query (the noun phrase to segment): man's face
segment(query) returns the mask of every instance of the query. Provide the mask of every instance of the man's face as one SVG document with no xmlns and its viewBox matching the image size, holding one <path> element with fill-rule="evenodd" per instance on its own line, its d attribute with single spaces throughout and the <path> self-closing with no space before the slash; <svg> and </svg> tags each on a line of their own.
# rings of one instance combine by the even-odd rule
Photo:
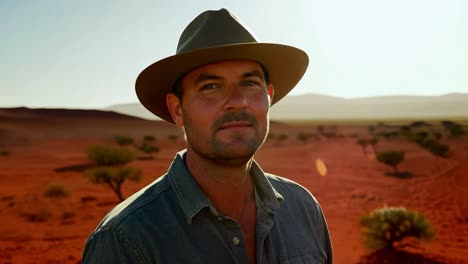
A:
<svg viewBox="0 0 468 264">
<path fill-rule="evenodd" d="M 242 165 L 251 158 L 264 141 L 269 125 L 268 113 L 273 93 L 273 85 L 267 85 L 262 68 L 258 63 L 246 60 L 233 60 L 213 63 L 196 68 L 185 75 L 182 80 L 183 92 L 182 102 L 173 94 L 167 95 L 167 103 L 176 124 L 185 128 L 188 145 L 188 151 L 192 151 L 200 156 L 220 163 L 232 165 Z"/>
</svg>

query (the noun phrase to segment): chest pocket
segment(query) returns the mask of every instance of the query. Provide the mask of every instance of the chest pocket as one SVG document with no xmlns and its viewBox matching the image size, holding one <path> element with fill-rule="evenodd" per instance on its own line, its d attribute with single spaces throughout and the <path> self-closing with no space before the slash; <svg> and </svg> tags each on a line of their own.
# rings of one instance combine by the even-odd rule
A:
<svg viewBox="0 0 468 264">
<path fill-rule="evenodd" d="M 326 262 L 325 258 L 318 252 L 312 251 L 305 251 L 303 252 L 298 252 L 298 254 L 297 255 L 285 257 L 281 258 L 280 263 L 283 264 L 325 264 Z"/>
</svg>

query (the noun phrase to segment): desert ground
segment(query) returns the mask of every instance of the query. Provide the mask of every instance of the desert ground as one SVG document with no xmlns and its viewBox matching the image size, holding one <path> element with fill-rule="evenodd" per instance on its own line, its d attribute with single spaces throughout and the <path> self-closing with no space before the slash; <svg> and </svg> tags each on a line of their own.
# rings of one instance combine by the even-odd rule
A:
<svg viewBox="0 0 468 264">
<path fill-rule="evenodd" d="M 391 129 L 385 124 L 369 121 L 368 124 L 289 124 L 272 121 L 271 134 L 275 136 L 268 139 L 255 157 L 264 170 L 296 181 L 308 189 L 319 201 L 327 219 L 332 238 L 335 263 L 468 263 L 468 136 L 455 137 L 443 136 L 441 140 L 450 146 L 450 156 L 438 157 L 416 144 L 400 137 L 380 138 L 373 148 L 369 146 L 363 147 L 357 143 L 357 137 L 370 137 L 369 123 L 373 123 L 377 129 Z M 157 121 L 150 121 L 109 112 L 77 110 L 46 110 L 19 108 L 15 109 L 0 109 L 0 203 L 0 263 L 80 263 L 81 253 L 86 239 L 106 213 L 118 203 L 118 199 L 107 186 L 90 183 L 84 176 L 85 169 L 93 165 L 87 158 L 85 150 L 91 144 L 115 144 L 113 137 L 120 135 L 132 136 L 137 143 L 146 135 L 153 135 L 160 150 L 151 160 L 141 152 L 141 157 L 130 164 L 142 170 L 142 179 L 138 182 L 126 182 L 123 186 L 123 193 L 127 197 L 154 180 L 166 171 L 176 152 L 185 148 L 181 130 L 173 125 Z M 436 231 L 436 237 L 431 241 L 423 242 L 413 239 L 406 239 L 397 253 L 381 252 L 372 252 L 363 245 L 359 219 L 373 210 L 385 206 L 400 206 L 419 211 L 427 217 Z M 411 178 L 399 178 L 386 175 L 392 168 L 376 160 L 375 153 L 396 149 L 405 151 L 405 159 L 399 166 L 399 170 L 410 172 Z M 70 193 L 67 197 L 50 198 L 43 195 L 50 182 L 62 183 Z M 316 160 L 321 159 L 326 168 L 326 173 L 317 171 Z M 298 139 L 298 133 L 309 133 L 314 136 L 305 141 Z"/>
</svg>

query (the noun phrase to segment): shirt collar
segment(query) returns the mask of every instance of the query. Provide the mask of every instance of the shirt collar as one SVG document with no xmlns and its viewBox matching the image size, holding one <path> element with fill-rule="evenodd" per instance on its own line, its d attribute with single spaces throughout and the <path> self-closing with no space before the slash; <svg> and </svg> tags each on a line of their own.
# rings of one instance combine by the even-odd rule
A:
<svg viewBox="0 0 468 264">
<path fill-rule="evenodd" d="M 195 180 L 188 170 L 185 163 L 184 158 L 186 151 L 186 149 L 177 153 L 168 171 L 169 181 L 176 195 L 189 224 L 192 222 L 192 218 L 200 212 L 203 208 L 208 207 L 217 216 L 218 212 L 200 188 Z"/>
<path fill-rule="evenodd" d="M 198 184 L 190 173 L 185 163 L 184 158 L 186 151 L 186 149 L 177 153 L 168 171 L 169 181 L 176 195 L 189 224 L 193 221 L 192 220 L 203 208 L 208 207 L 215 216 L 219 216 L 219 213 L 211 202 L 206 196 L 200 188 Z M 268 208 L 273 212 L 278 208 L 284 199 L 283 196 L 274 189 L 257 163 L 253 161 L 251 169 L 251 174 L 254 180 L 256 192 L 257 206 Z"/>
<path fill-rule="evenodd" d="M 251 167 L 251 171 L 250 171 L 254 181 L 256 192 L 256 198 L 257 206 L 261 206 L 265 208 L 270 210 L 271 212 L 275 212 L 279 207 L 284 200 L 284 198 L 271 184 L 266 175 L 258 164 L 254 160 Z"/>
</svg>

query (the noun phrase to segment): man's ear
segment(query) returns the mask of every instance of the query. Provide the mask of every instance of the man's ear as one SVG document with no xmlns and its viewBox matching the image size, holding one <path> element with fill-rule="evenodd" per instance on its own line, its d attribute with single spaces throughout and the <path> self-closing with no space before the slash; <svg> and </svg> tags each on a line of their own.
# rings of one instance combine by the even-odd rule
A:
<svg viewBox="0 0 468 264">
<path fill-rule="evenodd" d="M 274 88 L 273 84 L 270 83 L 268 86 L 268 94 L 270 98 L 270 107 L 272 102 L 273 101 L 274 95 Z"/>
<path fill-rule="evenodd" d="M 178 126 L 183 126 L 183 119 L 181 107 L 181 102 L 177 96 L 176 95 L 172 93 L 168 93 L 166 96 L 166 104 L 169 111 L 175 124 Z"/>
</svg>

